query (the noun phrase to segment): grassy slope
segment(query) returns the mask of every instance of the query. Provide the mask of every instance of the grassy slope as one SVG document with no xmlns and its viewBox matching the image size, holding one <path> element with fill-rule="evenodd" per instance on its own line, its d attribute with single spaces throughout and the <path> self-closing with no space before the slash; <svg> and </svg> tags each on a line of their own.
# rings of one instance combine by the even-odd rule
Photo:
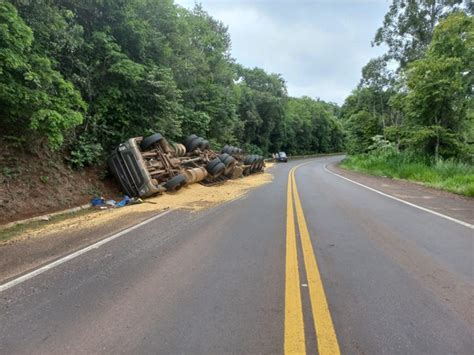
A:
<svg viewBox="0 0 474 355">
<path fill-rule="evenodd" d="M 474 166 L 468 164 L 451 161 L 443 161 L 433 164 L 429 164 L 420 159 L 413 158 L 403 154 L 395 154 L 379 154 L 378 155 L 368 154 L 350 156 L 343 161 L 340 166 L 353 170 L 378 176 L 387 176 L 393 178 L 410 180 L 408 181 L 420 182 L 428 186 L 467 196 L 474 197 Z"/>
</svg>

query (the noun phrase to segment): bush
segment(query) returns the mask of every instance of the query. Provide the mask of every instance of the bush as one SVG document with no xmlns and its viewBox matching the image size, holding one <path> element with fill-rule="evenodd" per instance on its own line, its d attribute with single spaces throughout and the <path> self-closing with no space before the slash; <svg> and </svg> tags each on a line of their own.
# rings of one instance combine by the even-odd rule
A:
<svg viewBox="0 0 474 355">
<path fill-rule="evenodd" d="M 263 150 L 259 147 L 255 145 L 249 143 L 245 143 L 243 147 L 244 151 L 248 154 L 253 154 L 264 155 L 264 154 Z"/>
<path fill-rule="evenodd" d="M 377 153 L 396 151 L 395 145 L 394 143 L 387 140 L 381 135 L 376 135 L 371 138 L 372 142 L 372 143 L 368 148 L 369 151 L 374 152 L 379 152 Z"/>
<path fill-rule="evenodd" d="M 103 153 L 103 148 L 101 144 L 94 141 L 93 137 L 90 137 L 86 135 L 82 135 L 71 150 L 70 157 L 69 159 L 72 166 L 81 168 L 85 166 L 92 165 L 100 161 Z"/>
</svg>

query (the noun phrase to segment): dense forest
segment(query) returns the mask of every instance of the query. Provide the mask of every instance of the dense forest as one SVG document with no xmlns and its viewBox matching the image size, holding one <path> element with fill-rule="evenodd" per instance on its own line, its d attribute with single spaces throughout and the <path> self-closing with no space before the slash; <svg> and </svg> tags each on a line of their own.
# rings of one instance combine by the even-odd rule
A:
<svg viewBox="0 0 474 355">
<path fill-rule="evenodd" d="M 384 45 L 389 49 L 385 55 L 371 60 L 362 68 L 362 78 L 358 86 L 346 100 L 342 108 L 342 116 L 347 134 L 347 150 L 354 154 L 380 149 L 395 149 L 437 159 L 448 158 L 472 160 L 474 152 L 474 112 L 472 92 L 474 83 L 474 24 L 472 16 L 473 2 L 457 0 L 393 0 L 382 26 L 375 34 L 373 45 Z"/>
<path fill-rule="evenodd" d="M 171 0 L 0 0 L 0 130 L 3 144 L 33 147 L 37 144 L 48 145 L 51 150 L 62 151 L 72 166 L 82 167 L 102 161 L 111 148 L 129 137 L 159 132 L 174 140 L 179 140 L 192 132 L 207 137 L 215 147 L 228 143 L 241 146 L 250 152 L 265 154 L 283 149 L 291 154 L 340 151 L 343 146 L 343 133 L 337 105 L 310 98 L 293 98 L 288 96 L 284 80 L 279 74 L 270 74 L 259 68 L 244 68 L 230 56 L 231 42 L 226 26 L 213 18 L 198 4 L 191 11 L 177 5 Z"/>
<path fill-rule="evenodd" d="M 423 183 L 430 186 L 469 196 L 474 196 L 474 102 L 473 98 L 474 78 L 474 22 L 472 17 L 474 6 L 472 1 L 452 0 L 393 0 L 381 27 L 376 31 L 372 46 L 384 45 L 388 49 L 385 54 L 368 62 L 362 69 L 362 77 L 358 86 L 346 100 L 341 109 L 341 118 L 346 136 L 345 147 L 350 156 L 342 163 L 344 167 L 375 175 L 406 179 Z"/>
</svg>

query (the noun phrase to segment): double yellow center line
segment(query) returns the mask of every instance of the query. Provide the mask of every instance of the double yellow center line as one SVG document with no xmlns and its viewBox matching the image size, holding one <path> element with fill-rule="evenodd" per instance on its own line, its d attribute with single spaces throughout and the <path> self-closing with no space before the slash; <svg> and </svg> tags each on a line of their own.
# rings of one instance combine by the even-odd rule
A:
<svg viewBox="0 0 474 355">
<path fill-rule="evenodd" d="M 340 354 L 339 346 L 330 313 L 311 240 L 296 184 L 294 174 L 301 164 L 292 168 L 289 173 L 287 195 L 286 255 L 285 303 L 284 348 L 286 354 L 306 353 L 306 349 L 300 278 L 299 272 L 297 239 L 294 209 L 296 210 L 296 214 L 308 287 L 314 325 L 316 332 L 318 355 L 335 354 Z"/>
</svg>

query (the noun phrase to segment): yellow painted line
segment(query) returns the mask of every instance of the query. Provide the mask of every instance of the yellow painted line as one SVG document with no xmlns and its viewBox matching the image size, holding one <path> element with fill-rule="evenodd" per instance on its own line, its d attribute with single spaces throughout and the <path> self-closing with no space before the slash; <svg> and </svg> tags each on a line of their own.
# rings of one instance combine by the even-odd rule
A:
<svg viewBox="0 0 474 355">
<path fill-rule="evenodd" d="M 285 312 L 284 335 L 284 350 L 285 354 L 306 354 L 303 314 L 300 287 L 300 280 L 298 267 L 297 248 L 293 204 L 291 174 L 294 168 L 290 172 L 288 181 L 287 198 L 287 214 L 286 237 L 286 261 L 285 284 Z"/>
<path fill-rule="evenodd" d="M 292 183 L 297 218 L 303 251 L 304 263 L 306 271 L 310 297 L 313 319 L 315 325 L 318 350 L 318 355 L 336 354 L 340 354 L 340 350 L 325 293 L 311 240 L 303 210 L 298 192 L 294 175 L 294 170 L 290 171 L 291 178 L 289 179 Z"/>
</svg>

